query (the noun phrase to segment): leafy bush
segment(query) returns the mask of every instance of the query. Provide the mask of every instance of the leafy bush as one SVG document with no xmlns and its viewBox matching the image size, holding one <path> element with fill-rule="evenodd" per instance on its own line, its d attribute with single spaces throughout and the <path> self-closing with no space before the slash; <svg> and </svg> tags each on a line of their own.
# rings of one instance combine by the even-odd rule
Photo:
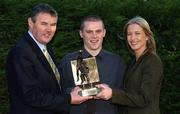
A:
<svg viewBox="0 0 180 114">
<path fill-rule="evenodd" d="M 49 1 L 45 0 L 1 0 L 0 9 L 0 49 L 0 114 L 4 114 L 8 112 L 8 96 L 6 80 L 5 73 L 5 62 L 6 56 L 11 46 L 15 44 L 19 39 L 27 30 L 27 20 L 29 13 L 31 9 L 35 4 L 43 2 L 48 3 L 54 7 L 58 11 L 59 15 L 59 21 L 58 25 L 57 32 L 54 39 L 51 43 L 57 55 L 57 59 L 61 59 L 65 55 L 70 52 L 80 49 L 83 45 L 82 40 L 79 36 L 79 29 L 80 19 L 88 14 L 97 14 L 101 16 L 104 20 L 107 31 L 106 37 L 104 43 L 104 48 L 111 51 L 122 55 L 124 59 L 128 62 L 130 58 L 130 54 L 127 49 L 124 39 L 123 32 L 123 27 L 126 22 L 131 18 L 138 15 L 144 17 L 149 23 L 154 33 L 157 44 L 159 54 L 162 59 L 164 66 L 164 75 L 165 77 L 162 86 L 160 101 L 161 114 L 179 114 L 180 100 L 180 88 L 179 84 L 180 76 L 179 78 L 180 70 L 180 53 L 179 48 L 180 42 L 179 37 L 180 39 L 180 1 L 178 0 L 113 0 L 113 2 L 109 0 L 53 0 Z"/>
</svg>

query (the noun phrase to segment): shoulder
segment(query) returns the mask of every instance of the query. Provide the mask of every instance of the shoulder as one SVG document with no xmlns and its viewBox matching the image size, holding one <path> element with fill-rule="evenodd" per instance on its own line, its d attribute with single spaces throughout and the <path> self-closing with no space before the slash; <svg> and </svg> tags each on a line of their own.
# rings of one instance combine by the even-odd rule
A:
<svg viewBox="0 0 180 114">
<path fill-rule="evenodd" d="M 22 39 L 16 43 L 12 48 L 11 46 L 10 53 L 16 55 L 20 55 L 24 53 L 25 52 L 27 52 L 27 46 L 28 48 L 27 42 L 26 42 Z"/>
<path fill-rule="evenodd" d="M 78 51 L 73 51 L 75 52 L 71 52 L 65 55 L 63 58 L 70 58 L 68 59 L 74 58 L 78 55 Z"/>
<path fill-rule="evenodd" d="M 148 53 L 144 56 L 144 60 L 147 60 L 145 61 L 150 62 L 161 63 L 161 59 L 160 58 L 156 53 L 152 52 L 153 53 Z"/>
<path fill-rule="evenodd" d="M 142 64 L 145 68 L 145 66 L 150 67 L 156 68 L 159 69 L 163 67 L 162 61 L 161 60 L 159 56 L 155 53 L 149 53 L 145 54 L 144 58 L 142 60 L 143 64 Z"/>
<path fill-rule="evenodd" d="M 78 52 L 79 51 L 74 51 L 76 52 L 71 52 L 67 54 L 63 57 L 61 61 L 68 61 L 75 60 L 77 58 Z"/>
<path fill-rule="evenodd" d="M 22 62 L 22 64 L 26 64 L 25 63 L 34 61 L 37 57 L 37 56 L 33 51 L 31 47 L 32 46 L 29 46 L 27 42 L 23 41 L 23 39 L 21 40 L 15 45 L 11 48 L 9 52 L 7 57 L 7 61 L 13 61 L 17 63 L 18 62 Z"/>
<path fill-rule="evenodd" d="M 119 55 L 109 51 L 105 50 L 103 50 L 102 53 L 103 56 L 109 59 L 111 59 L 115 61 L 124 61 L 123 58 Z"/>
</svg>

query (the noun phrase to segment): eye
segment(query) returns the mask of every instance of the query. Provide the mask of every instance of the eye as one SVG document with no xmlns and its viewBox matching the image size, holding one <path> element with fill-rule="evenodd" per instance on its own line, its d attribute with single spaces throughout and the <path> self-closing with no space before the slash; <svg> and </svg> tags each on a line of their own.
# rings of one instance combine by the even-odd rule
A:
<svg viewBox="0 0 180 114">
<path fill-rule="evenodd" d="M 92 33 L 92 31 L 90 30 L 86 30 L 86 33 Z"/>
<path fill-rule="evenodd" d="M 45 22 L 41 22 L 42 25 L 47 25 L 47 23 Z"/>
<path fill-rule="evenodd" d="M 103 31 L 101 30 L 96 30 L 96 33 L 101 33 Z"/>
<path fill-rule="evenodd" d="M 57 24 L 58 23 L 55 23 L 51 24 L 51 26 L 56 26 Z"/>
<path fill-rule="evenodd" d="M 139 32 L 135 32 L 136 35 L 140 35 L 142 33 Z"/>
<path fill-rule="evenodd" d="M 128 36 L 132 35 L 132 33 L 127 33 L 127 37 Z"/>
</svg>

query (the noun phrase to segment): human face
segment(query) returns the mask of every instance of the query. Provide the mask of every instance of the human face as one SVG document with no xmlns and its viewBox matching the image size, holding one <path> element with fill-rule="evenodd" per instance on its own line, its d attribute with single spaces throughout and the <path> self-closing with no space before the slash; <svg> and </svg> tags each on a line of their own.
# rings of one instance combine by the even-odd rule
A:
<svg viewBox="0 0 180 114">
<path fill-rule="evenodd" d="M 127 39 L 128 43 L 131 48 L 135 53 L 135 55 L 139 56 L 143 53 L 147 46 L 146 45 L 148 38 L 144 32 L 142 27 L 137 24 L 130 24 L 127 29 Z"/>
<path fill-rule="evenodd" d="M 36 18 L 36 20 L 37 21 L 33 22 L 30 17 L 28 20 L 29 28 L 29 30 L 33 35 L 38 42 L 44 44 L 45 44 L 49 43 L 52 39 L 55 33 L 57 24 L 57 20 L 58 18 L 47 13 L 39 13 Z"/>
<path fill-rule="evenodd" d="M 84 27 L 83 30 L 80 31 L 80 35 L 82 39 L 83 38 L 84 43 L 84 47 L 89 53 L 94 55 L 94 56 L 98 54 L 102 48 L 103 39 L 105 36 L 106 30 L 105 30 L 101 21 L 87 21 L 84 23 Z"/>
</svg>

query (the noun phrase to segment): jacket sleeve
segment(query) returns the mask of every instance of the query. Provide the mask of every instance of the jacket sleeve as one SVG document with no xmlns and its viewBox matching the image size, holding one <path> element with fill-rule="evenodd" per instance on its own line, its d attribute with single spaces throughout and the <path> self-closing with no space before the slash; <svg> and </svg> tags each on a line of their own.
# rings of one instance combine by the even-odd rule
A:
<svg viewBox="0 0 180 114">
<path fill-rule="evenodd" d="M 160 59 L 155 56 L 151 57 L 152 58 L 147 58 L 145 59 L 141 69 L 142 76 L 142 80 L 138 89 L 137 89 L 133 92 L 128 92 L 130 91 L 126 90 L 113 89 L 113 92 L 112 99 L 111 99 L 113 103 L 115 103 L 127 106 L 134 107 L 144 107 L 148 105 L 148 104 L 152 102 L 152 101 L 155 97 L 159 97 L 159 92 L 162 79 L 162 64 L 160 60 Z M 137 90 L 139 91 L 136 91 Z"/>
</svg>

